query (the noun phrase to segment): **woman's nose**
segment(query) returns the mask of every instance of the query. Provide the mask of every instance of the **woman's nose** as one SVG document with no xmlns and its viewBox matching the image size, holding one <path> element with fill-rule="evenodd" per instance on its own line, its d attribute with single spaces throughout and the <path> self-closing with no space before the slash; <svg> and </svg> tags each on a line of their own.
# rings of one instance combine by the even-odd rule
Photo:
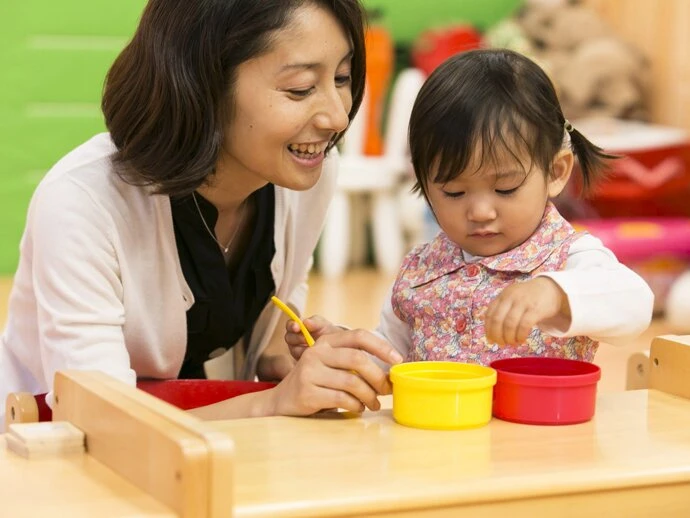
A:
<svg viewBox="0 0 690 518">
<path fill-rule="evenodd" d="M 345 130 L 349 124 L 349 113 L 352 105 L 350 93 L 344 94 L 336 90 L 324 95 L 315 118 L 316 124 L 318 128 L 339 133 Z"/>
</svg>

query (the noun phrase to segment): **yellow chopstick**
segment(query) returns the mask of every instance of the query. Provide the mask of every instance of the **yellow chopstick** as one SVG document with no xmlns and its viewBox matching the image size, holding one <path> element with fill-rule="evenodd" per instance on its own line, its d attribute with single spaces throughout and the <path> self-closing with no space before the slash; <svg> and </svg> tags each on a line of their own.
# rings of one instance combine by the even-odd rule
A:
<svg viewBox="0 0 690 518">
<path fill-rule="evenodd" d="M 272 296 L 271 299 L 274 304 L 279 308 L 288 316 L 298 324 L 303 335 L 309 347 L 313 346 L 315 342 L 313 338 L 305 326 L 300 318 L 283 302 L 278 298 L 276 296 Z"/>
</svg>

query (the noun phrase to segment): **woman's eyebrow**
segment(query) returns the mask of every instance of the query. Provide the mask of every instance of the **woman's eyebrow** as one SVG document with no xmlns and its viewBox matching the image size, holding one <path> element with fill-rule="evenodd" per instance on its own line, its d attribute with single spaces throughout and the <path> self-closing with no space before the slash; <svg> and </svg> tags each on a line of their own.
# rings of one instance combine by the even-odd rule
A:
<svg viewBox="0 0 690 518">
<path fill-rule="evenodd" d="M 320 62 L 298 62 L 294 63 L 289 63 L 284 65 L 280 68 L 280 72 L 291 70 L 297 70 L 301 69 L 306 70 L 311 70 L 320 68 L 324 66 L 324 64 Z M 353 51 L 351 48 L 348 52 L 340 61 L 341 64 L 346 61 L 351 59 L 353 55 Z"/>
<path fill-rule="evenodd" d="M 281 65 L 280 72 L 292 70 L 301 69 L 310 70 L 318 68 L 323 65 L 319 63 L 293 63 L 289 64 Z"/>
</svg>

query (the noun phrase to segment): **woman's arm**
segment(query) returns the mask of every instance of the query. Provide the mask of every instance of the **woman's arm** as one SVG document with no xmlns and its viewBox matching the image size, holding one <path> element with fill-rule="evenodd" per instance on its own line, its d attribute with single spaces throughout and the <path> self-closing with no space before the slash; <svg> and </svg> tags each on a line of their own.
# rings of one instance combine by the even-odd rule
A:
<svg viewBox="0 0 690 518">
<path fill-rule="evenodd" d="M 377 411 L 380 407 L 377 396 L 391 393 L 391 386 L 386 374 L 372 358 L 372 356 L 387 364 L 401 363 L 402 358 L 386 341 L 370 332 L 362 330 L 343 330 L 339 332 L 322 336 L 302 354 L 295 366 L 275 388 L 240 396 L 190 411 L 195 415 L 207 419 L 223 419 L 280 415 L 301 416 L 313 414 L 324 409 L 339 408 L 360 413 L 366 407 Z"/>
<path fill-rule="evenodd" d="M 125 312 L 119 266 L 113 244 L 113 224 L 108 215 L 86 188 L 68 179 L 59 179 L 40 186 L 34 198 L 28 218 L 28 236 L 23 244 L 22 254 L 30 256 L 33 288 L 35 294 L 39 343 L 26 345 L 37 349 L 32 353 L 41 361 L 46 385 L 52 388 L 55 371 L 67 369 L 99 370 L 134 385 L 136 376 L 130 365 L 129 355 L 125 346 L 123 331 Z M 52 389 L 48 395 L 48 401 L 52 402 Z"/>
</svg>

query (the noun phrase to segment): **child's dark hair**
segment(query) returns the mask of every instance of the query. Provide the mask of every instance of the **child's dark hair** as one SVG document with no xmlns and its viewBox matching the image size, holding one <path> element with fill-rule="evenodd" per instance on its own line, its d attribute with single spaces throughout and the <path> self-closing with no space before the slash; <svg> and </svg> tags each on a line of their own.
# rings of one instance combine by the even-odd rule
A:
<svg viewBox="0 0 690 518">
<path fill-rule="evenodd" d="M 411 113 L 409 132 L 410 151 L 417 182 L 413 190 L 427 195 L 427 183 L 445 183 L 459 176 L 468 167 L 477 144 L 481 145 L 480 167 L 487 159 L 496 160 L 497 145 L 517 157 L 516 151 L 527 151 L 535 164 L 550 174 L 553 159 L 563 145 L 564 131 L 569 131 L 572 150 L 579 161 L 584 189 L 588 189 L 605 174 L 607 159 L 615 158 L 590 142 L 565 119 L 553 84 L 544 71 L 527 57 L 512 51 L 500 49 L 466 51 L 448 59 L 433 72 L 420 90 Z"/>
</svg>

